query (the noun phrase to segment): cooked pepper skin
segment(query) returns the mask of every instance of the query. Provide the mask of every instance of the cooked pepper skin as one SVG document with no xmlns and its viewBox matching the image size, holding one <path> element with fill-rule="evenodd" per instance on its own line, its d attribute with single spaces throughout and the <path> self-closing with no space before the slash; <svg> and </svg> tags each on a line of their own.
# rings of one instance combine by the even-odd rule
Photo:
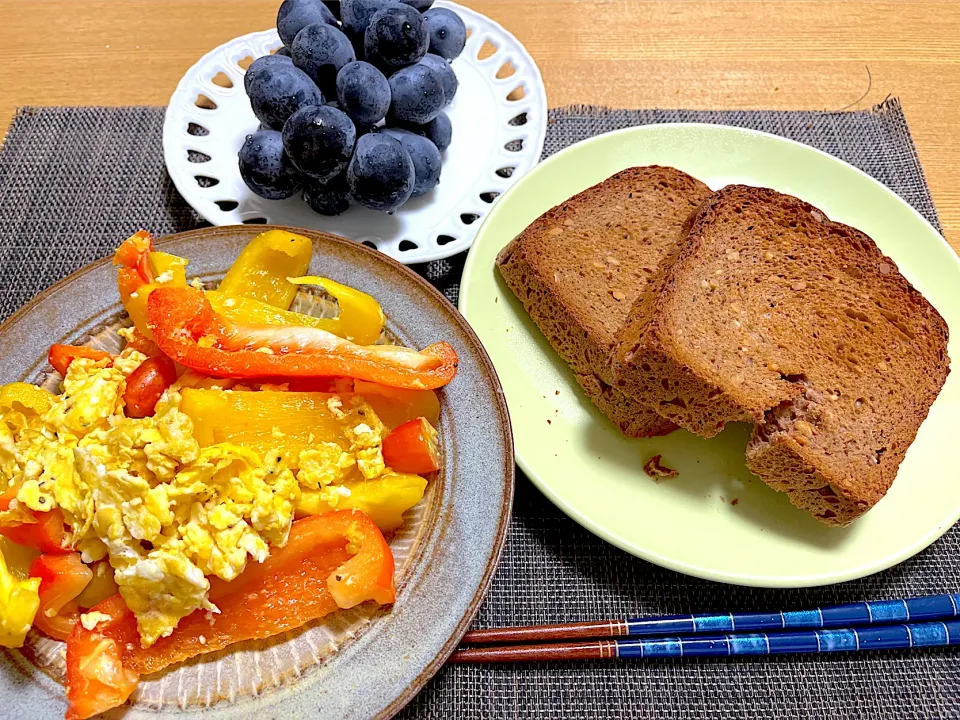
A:
<svg viewBox="0 0 960 720">
<path fill-rule="evenodd" d="M 137 418 L 149 417 L 154 414 L 155 406 L 166 389 L 176 381 L 177 377 L 176 368 L 172 360 L 161 354 L 147 359 L 128 377 L 124 393 L 125 411 L 126 417 Z"/>
<path fill-rule="evenodd" d="M 57 344 L 52 345 L 48 354 L 48 362 L 61 376 L 65 377 L 68 369 L 73 360 L 79 358 L 91 359 L 95 361 L 106 359 L 112 359 L 114 356 L 110 353 L 93 348 L 82 346 L 76 346 Z"/>
<path fill-rule="evenodd" d="M 315 285 L 321 287 L 336 299 L 340 309 L 339 315 L 329 321 L 332 327 L 326 328 L 330 332 L 360 345 L 371 345 L 377 341 L 383 330 L 386 318 L 379 303 L 371 296 L 353 288 L 325 278 L 314 276 L 307 276 L 288 279 L 296 285 Z"/>
<path fill-rule="evenodd" d="M 30 576 L 40 579 L 39 593 L 40 609 L 33 624 L 50 637 L 60 640 L 67 640 L 79 618 L 80 612 L 75 600 L 89 584 L 93 576 L 92 570 L 81 562 L 80 554 L 75 552 L 64 554 L 42 554 L 30 566 Z"/>
<path fill-rule="evenodd" d="M 396 428 L 383 440 L 382 449 L 384 460 L 389 466 L 400 472 L 419 474 L 426 474 L 438 471 L 441 465 L 436 431 L 425 418 L 421 417 L 405 423 Z"/>
<path fill-rule="evenodd" d="M 379 477 L 371 480 L 348 481 L 341 485 L 349 491 L 349 495 L 338 499 L 335 506 L 331 506 L 327 495 L 317 490 L 303 490 L 297 508 L 297 515 L 317 515 L 327 513 L 335 510 L 354 509 L 361 510 L 371 518 L 383 532 L 390 532 L 402 526 L 404 513 L 418 503 L 425 493 L 427 481 L 419 475 L 389 472 Z"/>
<path fill-rule="evenodd" d="M 155 252 L 152 237 L 148 232 L 141 230 L 129 238 L 115 251 L 113 263 L 118 269 L 118 288 L 122 303 L 139 334 L 147 341 L 152 341 L 152 334 L 147 324 L 147 307 L 148 297 L 154 288 L 163 285 L 171 285 L 182 286 L 186 284 L 185 268 L 188 263 L 185 259 L 167 253 Z"/>
<path fill-rule="evenodd" d="M 345 397 L 327 393 L 274 391 L 238 392 L 209 389 L 183 388 L 181 410 L 193 421 L 194 435 L 201 447 L 223 442 L 231 442 L 253 449 L 262 455 L 271 450 L 276 450 L 288 464 L 296 466 L 300 452 L 320 442 L 336 442 L 346 447 L 350 444 L 344 434 L 344 425 L 331 410 L 328 401 Z"/>
<path fill-rule="evenodd" d="M 8 569 L 4 556 L 0 552 L 0 646 L 11 648 L 22 646 L 26 636 L 36 616 L 40 603 L 38 588 L 41 582 L 39 578 L 17 579 Z"/>
<path fill-rule="evenodd" d="M 420 352 L 389 346 L 360 346 L 315 328 L 289 328 L 231 323 L 215 312 L 202 292 L 192 288 L 159 287 L 150 294 L 148 309 L 149 324 L 159 347 L 167 355 L 184 366 L 209 375 L 238 378 L 348 377 L 406 389 L 434 389 L 450 382 L 456 373 L 458 358 L 453 348 L 446 342 L 433 343 Z"/>
<path fill-rule="evenodd" d="M 282 230 L 269 230 L 257 236 L 249 242 L 233 264 L 218 287 L 219 292 L 229 296 L 247 297 L 287 311 L 296 296 L 297 287 L 286 279 L 303 275 L 309 267 L 312 251 L 312 242 L 309 238 Z"/>
<path fill-rule="evenodd" d="M 35 519 L 35 522 L 25 522 L 18 524 L 0 526 L 0 535 L 20 545 L 38 550 L 44 553 L 67 553 L 72 551 L 67 544 L 67 534 L 65 529 L 64 518 L 60 509 L 56 507 L 53 511 L 41 512 L 25 509 L 24 512 Z M 5 493 L 0 499 L 0 511 L 8 508 L 12 499 L 15 498 L 18 486 L 11 488 L 12 493 Z M 29 521 L 29 516 L 24 519 Z"/>
</svg>

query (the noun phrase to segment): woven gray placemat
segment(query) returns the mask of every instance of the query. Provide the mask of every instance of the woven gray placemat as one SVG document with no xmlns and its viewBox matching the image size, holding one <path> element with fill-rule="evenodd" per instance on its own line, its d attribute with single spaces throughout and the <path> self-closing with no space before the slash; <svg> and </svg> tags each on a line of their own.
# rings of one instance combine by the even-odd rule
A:
<svg viewBox="0 0 960 720">
<path fill-rule="evenodd" d="M 491 667 L 453 666 L 443 669 L 400 716 L 433 720 L 488 718 L 743 718 L 960 718 L 960 656 L 949 650 L 845 656 L 588 663 Z M 119 240 L 141 226 L 159 235 L 194 228 L 202 223 L 171 186 L 163 167 L 160 146 L 163 108 L 30 108 L 18 112 L 0 155 L 0 317 L 5 317 L 45 287 L 91 261 L 111 253 Z M 679 575 L 638 560 L 592 536 L 560 513 L 520 476 L 509 540 L 489 595 L 478 614 L 477 627 L 584 620 L 628 615 L 781 608 L 949 591 L 960 589 L 960 530 L 952 530 L 925 552 L 889 571 L 856 582 L 810 590 L 766 591 L 720 585 Z M 545 156 L 585 137 L 622 127 L 653 122 L 711 122 L 754 128 L 796 139 L 842 158 L 884 182 L 940 227 L 899 102 L 891 100 L 870 111 L 847 113 L 642 110 L 634 111 L 576 107 L 551 110 Z M 463 256 L 417 267 L 455 302 Z"/>
</svg>

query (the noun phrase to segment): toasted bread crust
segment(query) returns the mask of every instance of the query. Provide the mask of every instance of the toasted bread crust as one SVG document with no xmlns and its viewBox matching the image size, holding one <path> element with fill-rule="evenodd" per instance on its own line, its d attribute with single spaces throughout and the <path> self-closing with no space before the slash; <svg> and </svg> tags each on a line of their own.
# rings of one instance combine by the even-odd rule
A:
<svg viewBox="0 0 960 720">
<path fill-rule="evenodd" d="M 945 321 L 863 232 L 830 220 L 812 205 L 768 189 L 731 185 L 709 198 L 698 211 L 673 263 L 663 269 L 626 321 L 613 361 L 615 385 L 627 395 L 646 402 L 676 423 L 704 436 L 712 436 L 727 422 L 748 420 L 757 426 L 747 454 L 747 466 L 774 488 L 788 493 L 792 502 L 828 524 L 847 524 L 871 507 L 886 493 L 907 450 L 949 373 Z"/>
<path fill-rule="evenodd" d="M 625 433 L 635 437 L 659 434 L 675 429 L 645 403 L 632 401 L 610 387 L 613 379 L 609 360 L 620 326 L 664 255 L 680 240 L 683 224 L 710 191 L 703 183 L 675 169 L 652 166 L 625 170 L 590 188 L 543 214 L 502 250 L 496 262 L 501 275 L 561 358 L 569 364 L 589 396 Z"/>
<path fill-rule="evenodd" d="M 597 407 L 625 436 L 633 438 L 650 437 L 668 434 L 677 429 L 677 425 L 655 413 L 653 413 L 595 375 L 584 375 L 576 374 L 575 378 L 588 397 Z"/>
</svg>

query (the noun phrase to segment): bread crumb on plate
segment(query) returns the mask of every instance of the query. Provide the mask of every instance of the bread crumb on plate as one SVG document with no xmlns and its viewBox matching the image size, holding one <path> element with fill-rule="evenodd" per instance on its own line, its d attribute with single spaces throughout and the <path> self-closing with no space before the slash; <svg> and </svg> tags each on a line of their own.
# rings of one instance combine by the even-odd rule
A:
<svg viewBox="0 0 960 720">
<path fill-rule="evenodd" d="M 662 456 L 658 454 L 652 457 L 644 464 L 643 469 L 648 476 L 655 479 L 666 478 L 674 478 L 678 476 L 679 472 L 672 468 L 666 466 L 661 462 Z"/>
</svg>

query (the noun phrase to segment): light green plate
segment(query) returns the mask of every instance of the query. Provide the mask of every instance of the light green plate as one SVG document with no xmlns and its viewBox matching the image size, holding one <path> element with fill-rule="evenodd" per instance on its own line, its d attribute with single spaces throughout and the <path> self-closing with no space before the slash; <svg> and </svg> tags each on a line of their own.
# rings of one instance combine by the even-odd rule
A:
<svg viewBox="0 0 960 720">
<path fill-rule="evenodd" d="M 745 425 L 730 426 L 716 438 L 706 441 L 683 431 L 648 440 L 627 440 L 583 395 L 573 377 L 503 283 L 494 265 L 497 252 L 544 211 L 628 166 L 656 164 L 673 166 L 696 176 L 715 189 L 734 182 L 765 186 L 800 197 L 820 208 L 833 219 L 864 230 L 941 313 L 953 331 L 948 352 L 960 359 L 960 261 L 944 240 L 913 208 L 884 186 L 853 167 L 809 147 L 766 134 L 727 127 L 688 124 L 647 126 L 606 134 L 568 148 L 539 165 L 501 198 L 482 226 L 465 266 L 459 306 L 481 339 L 498 371 L 512 417 L 518 465 L 562 511 L 601 537 L 635 555 L 671 569 L 717 581 L 768 587 L 804 587 L 845 581 L 883 570 L 919 552 L 951 527 L 960 516 L 960 483 L 955 479 L 960 462 L 960 372 L 951 375 L 909 451 L 889 494 L 871 511 L 845 530 L 822 526 L 749 473 L 744 464 L 744 448 L 751 430 Z M 676 479 L 656 482 L 643 473 L 642 464 L 657 453 L 681 474 Z"/>
</svg>

